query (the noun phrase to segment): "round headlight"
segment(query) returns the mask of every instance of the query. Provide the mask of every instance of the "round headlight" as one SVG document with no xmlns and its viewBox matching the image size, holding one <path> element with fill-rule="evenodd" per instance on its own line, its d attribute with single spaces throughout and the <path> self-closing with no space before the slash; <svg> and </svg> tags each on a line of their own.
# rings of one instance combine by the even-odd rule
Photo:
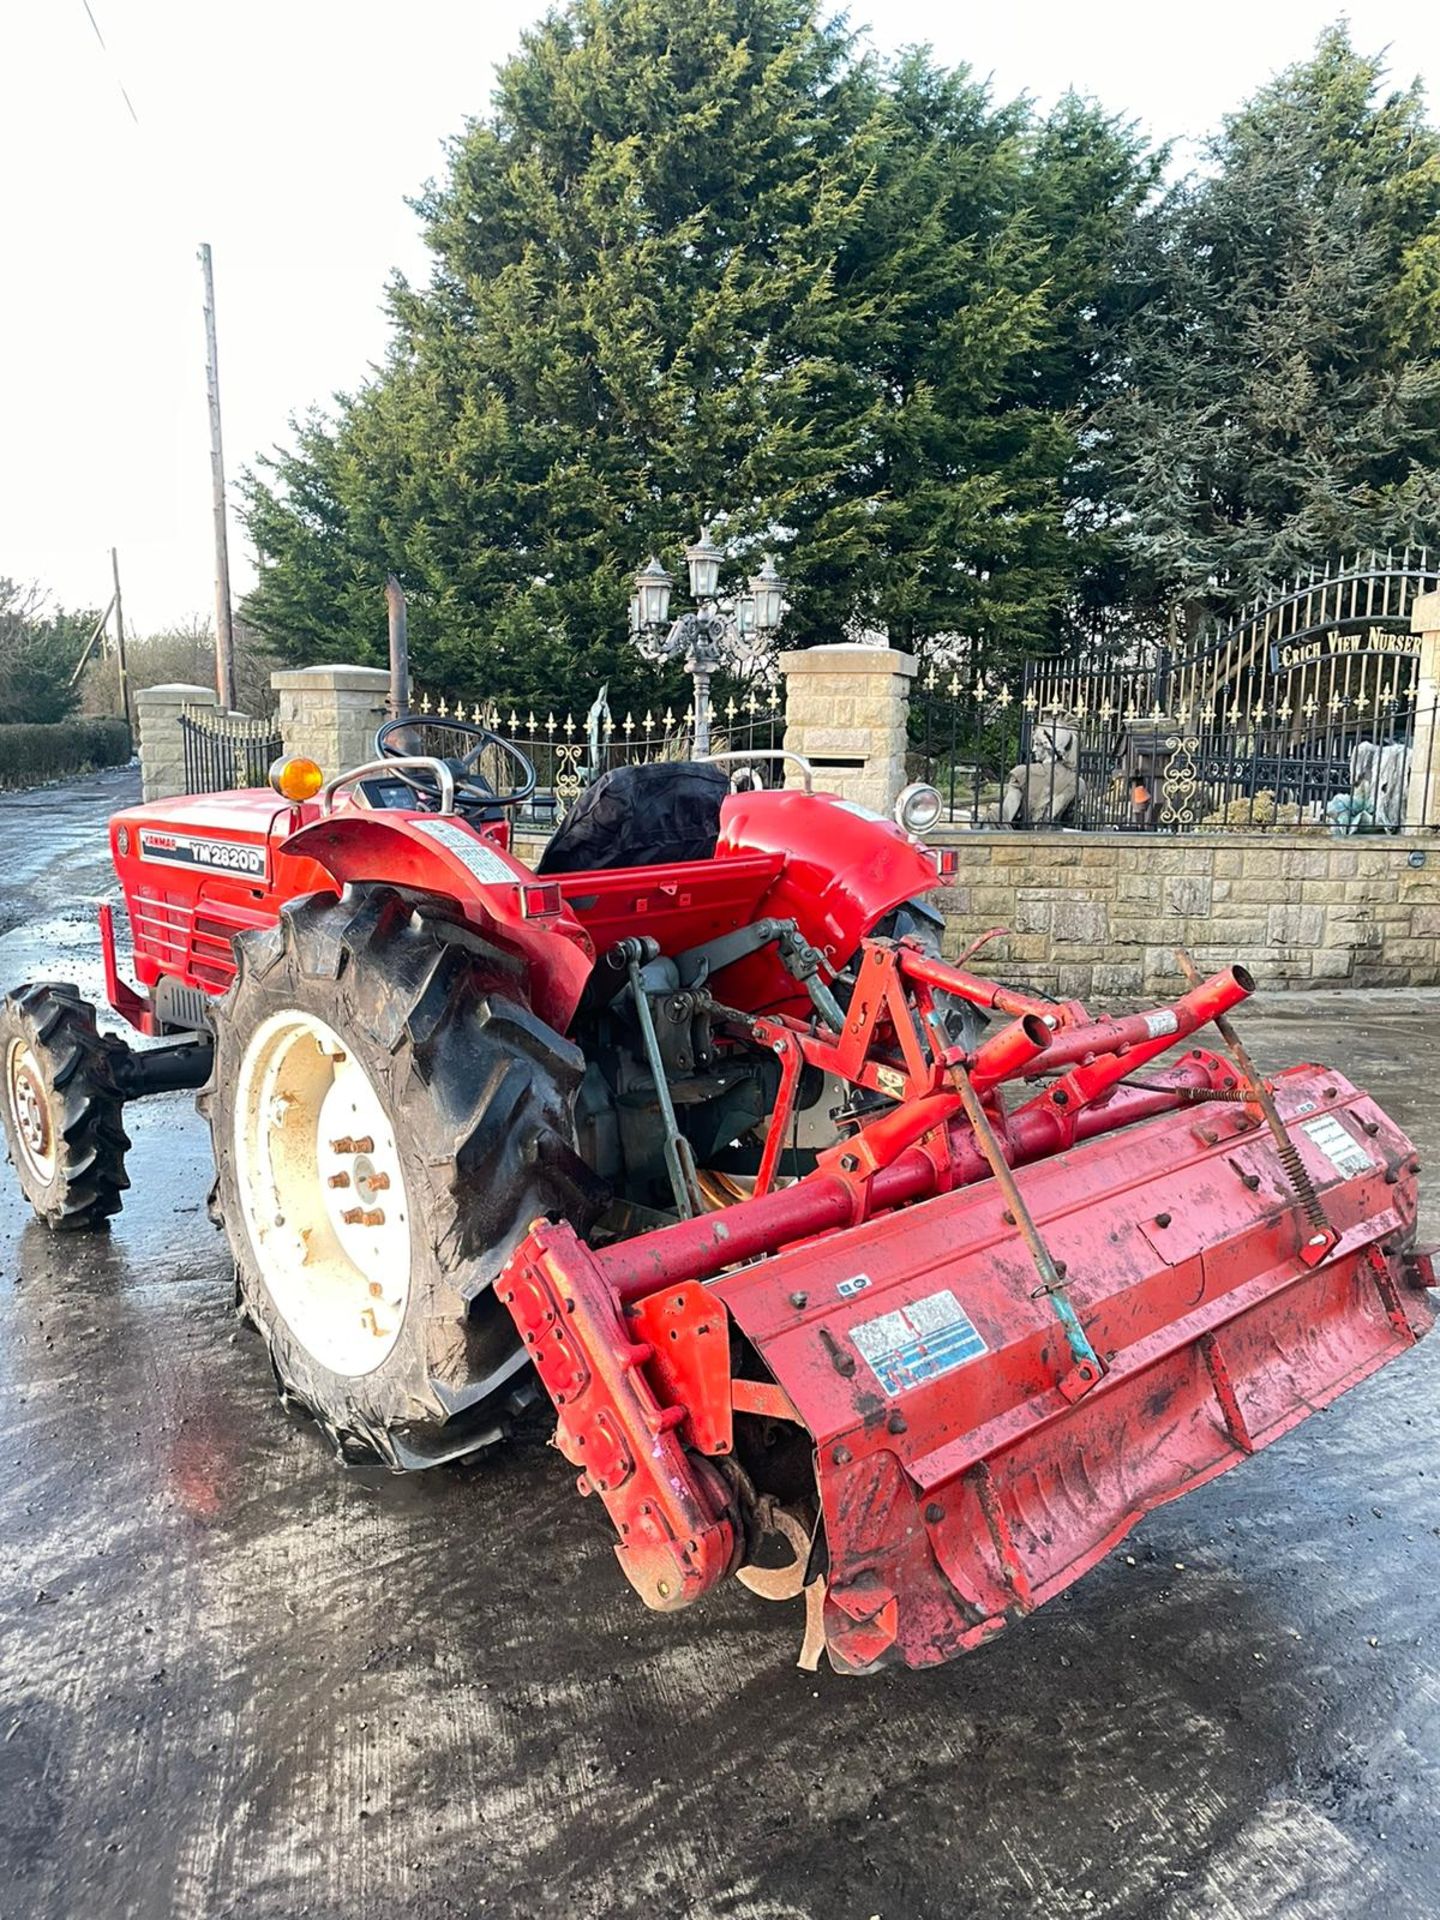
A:
<svg viewBox="0 0 1440 1920">
<path fill-rule="evenodd" d="M 943 805 L 939 791 L 925 782 L 915 782 L 906 786 L 897 798 L 894 811 L 897 822 L 906 832 L 918 835 L 929 831 L 936 825 L 942 815 Z"/>
<path fill-rule="evenodd" d="M 324 784 L 323 770 L 316 762 L 301 755 L 278 758 L 269 768 L 269 784 L 284 799 L 297 803 L 313 798 Z"/>
</svg>

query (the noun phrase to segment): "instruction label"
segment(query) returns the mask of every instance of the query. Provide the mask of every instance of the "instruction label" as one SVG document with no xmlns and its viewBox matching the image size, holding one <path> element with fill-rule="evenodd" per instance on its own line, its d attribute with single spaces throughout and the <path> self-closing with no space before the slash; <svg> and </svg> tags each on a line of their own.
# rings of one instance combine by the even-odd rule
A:
<svg viewBox="0 0 1440 1920">
<path fill-rule="evenodd" d="M 947 1289 L 851 1328 L 850 1337 L 889 1397 L 894 1397 L 926 1381 L 948 1373 L 989 1351 L 986 1344 L 952 1292 Z"/>
<path fill-rule="evenodd" d="M 1347 1178 L 1372 1169 L 1375 1164 L 1367 1150 L 1354 1138 L 1335 1114 L 1325 1114 L 1315 1119 L 1303 1122 L 1301 1129 L 1341 1175 Z"/>
<path fill-rule="evenodd" d="M 476 878 L 487 884 L 515 884 L 521 877 L 496 850 L 477 837 L 466 827 L 446 818 L 414 819 L 411 824 L 434 839 L 448 851 L 458 857 Z"/>
</svg>

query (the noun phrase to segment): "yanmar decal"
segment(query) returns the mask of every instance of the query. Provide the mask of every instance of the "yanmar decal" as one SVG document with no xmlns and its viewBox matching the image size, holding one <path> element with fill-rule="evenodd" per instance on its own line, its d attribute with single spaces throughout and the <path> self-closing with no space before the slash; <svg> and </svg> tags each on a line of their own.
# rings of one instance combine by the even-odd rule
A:
<svg viewBox="0 0 1440 1920">
<path fill-rule="evenodd" d="M 152 829 L 141 829 L 139 836 L 140 857 L 146 861 L 207 870 L 263 881 L 266 875 L 266 848 L 261 845 L 167 833 Z"/>
</svg>

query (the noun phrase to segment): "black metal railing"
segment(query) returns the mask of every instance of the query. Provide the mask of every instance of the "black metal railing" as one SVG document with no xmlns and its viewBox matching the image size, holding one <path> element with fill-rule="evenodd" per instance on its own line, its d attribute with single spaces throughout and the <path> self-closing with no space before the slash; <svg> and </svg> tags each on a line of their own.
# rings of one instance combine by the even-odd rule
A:
<svg viewBox="0 0 1440 1920">
<path fill-rule="evenodd" d="M 282 752 L 282 741 L 274 720 L 222 714 L 187 708 L 179 714 L 186 791 L 193 794 L 265 786 L 272 761 Z"/>
<path fill-rule="evenodd" d="M 467 703 L 429 692 L 416 692 L 411 705 L 419 723 L 413 734 L 416 751 L 453 755 L 475 746 L 449 722 L 481 726 L 521 751 L 536 769 L 536 788 L 528 803 L 513 815 L 520 823 L 543 828 L 557 824 L 582 791 L 603 773 L 623 764 L 687 760 L 694 752 L 694 715 L 690 708 L 671 703 L 618 714 L 611 711 L 603 688 L 585 713 L 521 710 L 496 703 Z M 780 749 L 784 739 L 784 698 L 779 679 L 765 684 L 716 689 L 709 707 L 710 752 L 760 754 Z M 480 757 L 478 768 L 495 787 L 514 785 L 515 765 L 501 749 L 491 748 Z M 759 758 L 744 774 L 760 786 L 784 784 L 780 764 Z M 739 763 L 730 769 L 733 777 L 742 771 Z"/>
<path fill-rule="evenodd" d="M 1430 772 L 1438 718 L 1434 707 L 1418 708 L 1413 693 L 1403 685 L 1379 705 L 1338 704 L 1328 712 L 1233 715 L 1227 712 L 1117 712 L 1077 707 L 1038 713 L 1020 704 L 1018 725 L 1007 722 L 995 699 L 945 703 L 943 736 L 932 724 L 927 748 L 922 727 L 917 770 L 938 787 L 946 806 L 942 822 L 953 826 L 1170 833 L 1308 829 L 1339 834 L 1433 831 L 1440 808 Z"/>
</svg>

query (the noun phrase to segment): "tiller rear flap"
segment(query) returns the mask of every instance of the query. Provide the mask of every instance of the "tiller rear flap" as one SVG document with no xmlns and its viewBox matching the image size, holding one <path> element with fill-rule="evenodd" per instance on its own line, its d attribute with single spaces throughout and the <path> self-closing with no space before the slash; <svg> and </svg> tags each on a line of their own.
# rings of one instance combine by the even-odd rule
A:
<svg viewBox="0 0 1440 1920">
<path fill-rule="evenodd" d="M 746 1038 L 891 1094 L 896 1103 L 827 1152 L 814 1174 L 703 1216 L 594 1251 L 567 1226 L 538 1223 L 513 1257 L 501 1287 L 559 1415 L 555 1442 L 610 1513 L 625 1574 L 652 1608 L 685 1606 L 731 1572 L 770 1598 L 806 1594 L 805 1661 L 859 1672 L 892 1658 L 920 1667 L 969 1649 L 1065 1588 L 1118 1543 L 1143 1514 L 1265 1446 L 1411 1345 L 1432 1323 L 1430 1259 L 1415 1248 L 1417 1158 L 1401 1130 L 1342 1076 L 1315 1066 L 1292 1067 L 1267 1086 L 1239 1061 L 1192 1046 L 1173 1064 L 1146 1065 L 1246 996 L 1251 984 L 1238 969 L 1214 976 L 1170 1007 L 1116 1021 L 1025 999 L 897 945 L 868 942 L 842 1035 L 734 1015 Z M 942 993 L 998 1007 L 1016 1017 L 973 1055 L 947 1045 L 935 1009 Z M 1042 1088 L 1008 1107 L 999 1090 L 1020 1077 Z"/>
</svg>

